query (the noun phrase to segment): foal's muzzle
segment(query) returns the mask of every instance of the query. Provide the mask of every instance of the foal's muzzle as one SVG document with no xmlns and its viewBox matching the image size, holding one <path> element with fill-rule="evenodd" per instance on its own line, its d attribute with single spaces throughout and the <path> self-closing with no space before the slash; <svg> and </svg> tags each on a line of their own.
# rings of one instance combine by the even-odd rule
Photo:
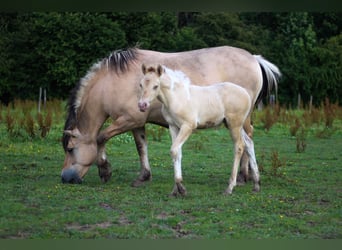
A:
<svg viewBox="0 0 342 250">
<path fill-rule="evenodd" d="M 148 103 L 143 101 L 139 101 L 138 106 L 140 111 L 143 112 L 144 112 L 148 109 L 149 105 Z"/>
<path fill-rule="evenodd" d="M 82 179 L 81 179 L 76 171 L 72 169 L 65 169 L 67 170 L 63 170 L 61 176 L 62 183 L 75 184 L 80 184 L 82 183 Z"/>
</svg>

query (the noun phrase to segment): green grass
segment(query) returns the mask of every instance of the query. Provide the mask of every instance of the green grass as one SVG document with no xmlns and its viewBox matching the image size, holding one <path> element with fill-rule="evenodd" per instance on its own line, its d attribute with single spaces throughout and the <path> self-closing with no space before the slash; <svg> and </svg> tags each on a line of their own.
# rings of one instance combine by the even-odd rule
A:
<svg viewBox="0 0 342 250">
<path fill-rule="evenodd" d="M 299 154 L 296 150 L 296 137 L 290 137 L 288 125 L 276 124 L 266 134 L 261 125 L 255 124 L 255 149 L 261 170 L 261 193 L 252 193 L 252 183 L 234 188 L 233 196 L 224 196 L 223 192 L 227 186 L 233 158 L 232 145 L 227 129 L 222 128 L 195 132 L 183 147 L 183 176 L 188 195 L 183 198 L 168 197 L 173 187 L 173 170 L 169 154 L 170 140 L 166 130 L 158 140 L 153 140 L 155 126 L 148 125 L 149 151 L 153 180 L 140 188 L 134 188 L 129 185 L 139 174 L 139 163 L 134 143 L 130 134 L 122 135 L 109 141 L 106 152 L 113 167 L 113 178 L 106 184 L 101 183 L 95 166 L 91 168 L 82 185 L 65 185 L 61 183 L 60 174 L 64 158 L 64 154 L 60 141 L 64 121 L 53 122 L 53 126 L 47 138 L 18 138 L 8 136 L 4 122 L 0 122 L 0 191 L 1 195 L 0 212 L 0 238 L 28 238 L 43 239 L 66 238 L 156 239 L 175 238 L 204 239 L 275 239 L 342 238 L 342 187 L 341 156 L 342 144 L 341 121 L 336 119 L 334 134 L 325 138 L 318 138 L 315 133 L 318 127 L 308 129 L 305 151 Z M 277 152 L 281 166 L 272 172 L 271 152 Z"/>
</svg>

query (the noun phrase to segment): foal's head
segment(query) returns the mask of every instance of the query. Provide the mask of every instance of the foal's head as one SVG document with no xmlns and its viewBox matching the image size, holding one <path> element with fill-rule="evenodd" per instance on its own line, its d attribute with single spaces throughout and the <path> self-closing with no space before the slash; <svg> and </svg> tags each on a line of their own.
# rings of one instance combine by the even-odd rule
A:
<svg viewBox="0 0 342 250">
<path fill-rule="evenodd" d="M 155 66 L 146 66 L 144 63 L 142 66 L 142 71 L 144 75 L 140 83 L 139 88 L 139 96 L 138 94 L 139 99 L 138 106 L 141 112 L 145 112 L 149 107 L 152 101 L 155 100 L 160 92 L 160 79 L 161 75 L 165 72 L 165 70 L 161 65 Z"/>
</svg>

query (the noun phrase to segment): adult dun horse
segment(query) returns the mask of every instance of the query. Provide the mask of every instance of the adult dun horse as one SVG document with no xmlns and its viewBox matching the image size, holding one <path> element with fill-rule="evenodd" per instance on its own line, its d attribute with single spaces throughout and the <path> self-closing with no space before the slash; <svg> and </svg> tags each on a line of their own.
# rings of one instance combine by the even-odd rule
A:
<svg viewBox="0 0 342 250">
<path fill-rule="evenodd" d="M 162 114 L 169 125 L 169 129 L 172 140 L 172 145 L 170 151 L 174 166 L 174 173 L 175 185 L 171 195 L 186 195 L 186 190 L 183 183 L 181 164 L 182 154 L 182 147 L 194 130 L 214 127 L 224 123 L 229 130 L 234 144 L 234 161 L 230 179 L 225 194 L 231 194 L 236 183 L 238 169 L 242 155 L 246 149 L 248 155 L 254 182 L 254 191 L 260 190 L 258 169 L 255 156 L 253 143 L 244 130 L 243 125 L 248 116 L 252 106 L 251 98 L 245 89 L 240 86 L 227 82 L 214 84 L 209 86 L 201 86 L 193 85 L 184 73 L 180 71 L 174 71 L 161 65 L 156 66 L 145 66 L 143 63 L 142 70 L 144 76 L 140 84 L 138 108 L 143 112 L 147 111 L 151 103 L 157 99 L 162 103 Z"/>
<path fill-rule="evenodd" d="M 159 101 L 153 102 L 147 112 L 140 112 L 137 106 L 139 83 L 143 76 L 141 70 L 142 62 L 149 63 L 159 63 L 171 68 L 180 70 L 186 74 L 192 82 L 207 85 L 217 82 L 233 82 L 243 87 L 249 94 L 254 105 L 262 97 L 266 95 L 270 89 L 277 86 L 277 82 L 280 73 L 277 67 L 260 56 L 254 56 L 242 49 L 226 46 L 175 53 L 164 53 L 134 48 L 113 52 L 107 57 L 94 64 L 74 88 L 69 98 L 67 116 L 62 140 L 65 153 L 64 163 L 61 175 L 62 183 L 80 183 L 93 163 L 97 163 L 99 176 L 104 183 L 111 178 L 111 166 L 107 159 L 105 151 L 105 144 L 111 137 L 132 130 L 140 160 L 141 172 L 132 185 L 137 186 L 152 178 L 148 157 L 147 143 L 145 133 L 145 123 L 151 123 L 168 126 L 161 113 L 161 105 Z M 252 128 L 249 115 L 245 123 L 244 128 L 248 134 L 252 136 Z M 113 123 L 104 129 L 100 130 L 108 117 L 112 117 Z M 241 167 L 247 177 L 248 162 Z"/>
</svg>

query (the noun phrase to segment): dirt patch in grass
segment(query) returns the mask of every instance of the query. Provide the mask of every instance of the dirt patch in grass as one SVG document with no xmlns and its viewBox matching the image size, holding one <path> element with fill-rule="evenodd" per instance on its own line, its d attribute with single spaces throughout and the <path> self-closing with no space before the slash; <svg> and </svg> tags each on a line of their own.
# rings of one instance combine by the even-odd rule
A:
<svg viewBox="0 0 342 250">
<path fill-rule="evenodd" d="M 103 229 L 108 228 L 113 225 L 112 224 L 111 222 L 101 222 L 103 223 L 90 224 L 80 225 L 77 223 L 73 223 L 66 226 L 67 229 L 70 230 L 87 231 L 91 230 L 91 231 L 95 229 L 101 228 Z"/>
</svg>

